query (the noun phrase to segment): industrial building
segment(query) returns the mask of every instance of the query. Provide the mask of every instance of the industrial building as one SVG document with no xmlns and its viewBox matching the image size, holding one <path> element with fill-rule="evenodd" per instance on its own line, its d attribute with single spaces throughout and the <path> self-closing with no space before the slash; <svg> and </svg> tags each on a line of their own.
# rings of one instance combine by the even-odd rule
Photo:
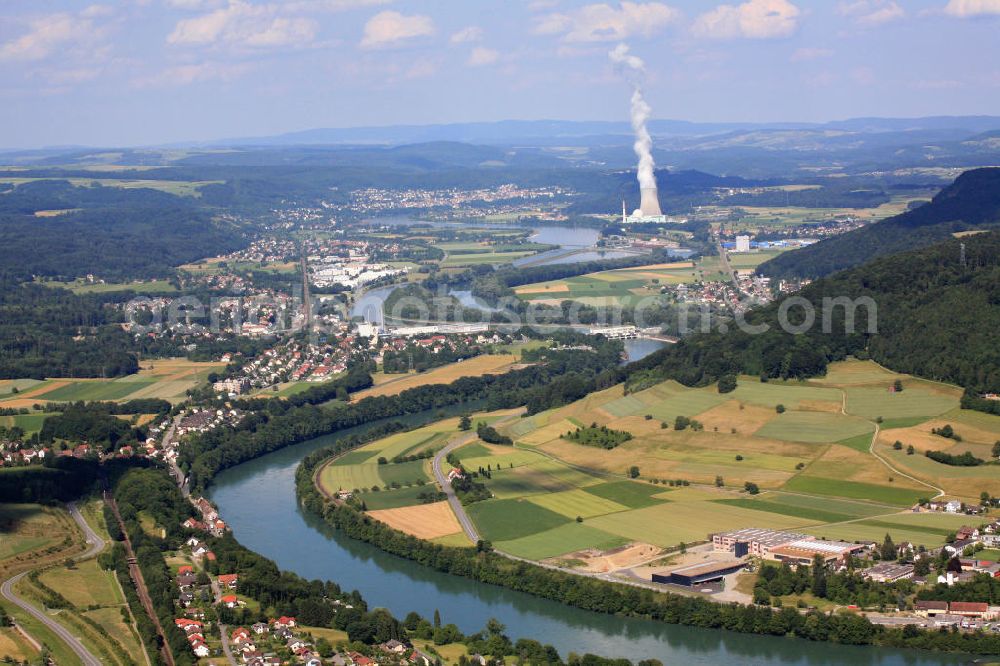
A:
<svg viewBox="0 0 1000 666">
<path fill-rule="evenodd" d="M 758 528 L 746 528 L 738 530 L 711 535 L 715 551 L 731 551 L 738 557 L 750 555 L 765 559 L 788 563 L 794 566 L 802 564 L 811 564 L 815 556 L 819 555 L 828 563 L 845 561 L 848 556 L 865 550 L 867 545 L 836 541 L 820 540 L 811 535 Z"/>
<path fill-rule="evenodd" d="M 729 560 L 703 563 L 683 567 L 669 572 L 657 573 L 652 574 L 652 582 L 663 583 L 693 587 L 722 580 L 725 576 L 738 572 L 746 566 L 746 562 Z"/>
<path fill-rule="evenodd" d="M 750 236 L 746 235 L 738 235 L 736 238 L 735 248 L 735 252 L 740 253 L 746 253 L 750 252 L 751 248 L 750 241 Z"/>
</svg>

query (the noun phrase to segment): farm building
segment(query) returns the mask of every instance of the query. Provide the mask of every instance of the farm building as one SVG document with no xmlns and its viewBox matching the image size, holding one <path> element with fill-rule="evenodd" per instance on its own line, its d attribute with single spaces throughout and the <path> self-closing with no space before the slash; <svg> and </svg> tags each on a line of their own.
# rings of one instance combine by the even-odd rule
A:
<svg viewBox="0 0 1000 666">
<path fill-rule="evenodd" d="M 698 564 L 680 568 L 669 572 L 657 573 L 652 573 L 652 581 L 658 583 L 664 583 L 687 586 L 695 586 L 720 580 L 725 576 L 740 571 L 746 566 L 746 562 L 740 561 L 718 561 Z"/>
</svg>

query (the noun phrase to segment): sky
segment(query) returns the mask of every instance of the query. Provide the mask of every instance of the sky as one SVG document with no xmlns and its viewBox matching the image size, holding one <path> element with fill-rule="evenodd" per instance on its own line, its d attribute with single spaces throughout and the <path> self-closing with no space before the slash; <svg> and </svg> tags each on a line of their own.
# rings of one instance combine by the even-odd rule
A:
<svg viewBox="0 0 1000 666">
<path fill-rule="evenodd" d="M 627 120 L 630 88 L 608 59 L 608 52 L 623 42 L 647 64 L 642 84 L 654 117 L 698 121 L 824 121 L 863 116 L 1000 115 L 1000 0 L 804 0 L 575 2 L 568 0 L 120 0 L 3 0 L 0 38 L 0 149 L 71 145 L 130 146 L 269 135 L 312 128 L 489 121 L 508 119 Z"/>
</svg>

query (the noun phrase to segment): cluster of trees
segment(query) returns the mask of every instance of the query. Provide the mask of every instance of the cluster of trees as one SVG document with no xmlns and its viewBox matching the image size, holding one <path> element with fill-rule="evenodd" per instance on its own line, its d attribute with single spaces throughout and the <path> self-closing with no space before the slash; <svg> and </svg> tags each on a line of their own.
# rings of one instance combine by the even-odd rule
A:
<svg viewBox="0 0 1000 666">
<path fill-rule="evenodd" d="M 77 498 L 94 487 L 98 476 L 98 461 L 58 456 L 47 456 L 42 465 L 35 465 L 20 467 L 0 468 L 0 502 L 21 503 L 46 503 L 54 500 L 67 501 Z"/>
<path fill-rule="evenodd" d="M 855 614 L 827 615 L 814 610 L 803 614 L 791 606 L 778 609 L 759 605 L 719 604 L 704 598 L 663 593 L 548 569 L 503 557 L 485 548 L 457 548 L 435 544 L 404 534 L 368 517 L 349 506 L 338 506 L 324 501 L 312 482 L 312 471 L 319 460 L 307 457 L 297 471 L 297 490 L 305 508 L 322 516 L 327 523 L 352 537 L 436 570 L 510 588 L 596 612 L 649 619 L 675 624 L 779 636 L 789 635 L 812 640 L 849 644 L 932 649 L 974 653 L 992 653 L 1000 649 L 1000 637 L 982 634 L 927 632 L 912 626 L 900 629 L 875 625 Z"/>
<path fill-rule="evenodd" d="M 112 377 L 138 372 L 137 356 L 130 351 L 134 345 L 129 335 L 119 325 L 123 316 L 106 304 L 122 295 L 75 295 L 66 289 L 53 289 L 34 283 L 23 283 L 14 276 L 0 269 L 0 376 L 11 378 L 80 377 Z"/>
<path fill-rule="evenodd" d="M 877 223 L 827 239 L 805 248 L 782 254 L 761 265 L 759 269 L 764 274 L 782 278 L 821 277 L 843 269 L 858 266 L 878 257 L 923 247 L 948 239 L 955 233 L 972 229 L 987 229 L 996 228 L 1000 215 L 1000 168 L 984 168 L 967 171 L 936 195 L 930 203 Z"/>
<path fill-rule="evenodd" d="M 51 415 L 44 421 L 39 434 L 39 441 L 44 442 L 52 442 L 56 440 L 84 441 L 94 446 L 102 446 L 107 452 L 129 443 L 134 443 L 145 439 L 146 427 L 134 428 L 126 421 L 115 416 L 108 403 L 85 403 L 81 401 L 66 405 L 62 413 Z"/>
<path fill-rule="evenodd" d="M 446 345 L 439 351 L 435 353 L 432 349 L 410 342 L 402 349 L 386 351 L 383 357 L 383 369 L 386 374 L 403 373 L 414 371 L 419 372 L 483 354 L 486 350 L 480 345 L 468 345 L 458 340 L 452 346 Z"/>
<path fill-rule="evenodd" d="M 800 566 L 794 569 L 786 563 L 779 566 L 763 565 L 754 588 L 754 603 L 766 605 L 772 603 L 772 599 L 790 595 L 812 594 L 816 598 L 827 599 L 843 605 L 853 604 L 863 608 L 880 607 L 905 607 L 907 597 L 913 594 L 916 585 L 908 579 L 886 584 L 865 580 L 857 571 L 849 569 L 841 572 L 830 572 L 820 557 L 810 566 Z"/>
<path fill-rule="evenodd" d="M 594 422 L 588 427 L 579 427 L 574 431 L 567 432 L 562 438 L 584 445 L 597 447 L 610 450 L 633 438 L 632 434 L 626 431 L 610 429 L 606 426 L 598 426 Z"/>
<path fill-rule="evenodd" d="M 189 472 L 193 488 L 204 487 L 218 471 L 283 447 L 320 436 L 450 406 L 471 403 L 481 404 L 491 410 L 527 405 L 529 414 L 574 401 L 593 391 L 609 387 L 620 381 L 617 359 L 621 343 L 597 344 L 595 351 L 547 350 L 539 364 L 500 375 L 461 378 L 448 385 L 436 384 L 413 388 L 394 396 L 373 396 L 348 405 L 337 404 L 327 407 L 310 404 L 297 405 L 293 399 L 242 400 L 236 404 L 249 413 L 233 428 L 220 428 L 194 436 L 181 453 L 180 464 Z"/>
<path fill-rule="evenodd" d="M 946 424 L 939 428 L 932 428 L 930 433 L 945 438 L 952 439 L 958 442 L 962 442 L 962 437 L 956 433 L 950 424 Z"/>
<path fill-rule="evenodd" d="M 946 465 L 964 467 L 972 467 L 982 465 L 985 461 L 975 456 L 969 451 L 963 453 L 958 455 L 948 453 L 943 451 L 927 450 L 925 456 L 935 461 Z"/>
<path fill-rule="evenodd" d="M 478 422 L 476 430 L 477 436 L 483 441 L 487 443 L 499 445 L 513 445 L 513 440 L 508 436 L 500 434 L 494 427 L 482 422 Z"/>
<path fill-rule="evenodd" d="M 766 332 L 755 334 L 747 329 L 693 335 L 630 366 L 627 390 L 637 390 L 670 377 L 690 386 L 709 384 L 726 375 L 751 374 L 763 378 L 805 378 L 824 374 L 828 363 L 851 356 L 873 359 L 897 371 L 959 384 L 980 393 L 1000 390 L 1000 361 L 994 340 L 1000 318 L 1000 232 L 955 239 L 920 250 L 879 258 L 864 266 L 813 282 L 793 296 L 809 302 L 815 319 L 810 326 L 807 310 L 786 298 L 748 313 L 745 320 L 752 326 L 767 326 Z M 871 298 L 878 308 L 831 306 L 833 299 Z M 805 331 L 783 330 L 781 319 L 794 326 L 801 326 Z M 963 405 L 974 406 L 983 401 L 964 400 Z M 845 325 L 853 314 L 853 331 Z M 963 344 L 950 343 L 959 338 Z"/>
<path fill-rule="evenodd" d="M 135 469 L 124 472 L 112 486 L 112 491 L 153 605 L 154 610 L 176 664 L 193 665 L 195 661 L 183 631 L 175 626 L 177 589 L 171 572 L 164 558 L 163 551 L 172 545 L 179 545 L 186 534 L 180 523 L 195 515 L 194 508 L 180 493 L 168 475 L 161 470 L 149 469 Z M 116 572 L 138 623 L 140 635 L 152 654 L 158 654 L 159 635 L 138 599 L 128 572 L 127 553 L 123 541 L 125 537 L 112 513 L 108 510 L 105 514 L 109 527 L 109 532 L 117 541 L 109 554 L 102 555 L 102 562 Z M 141 528 L 139 512 L 150 515 L 166 533 L 166 538 L 151 535 Z"/>
</svg>

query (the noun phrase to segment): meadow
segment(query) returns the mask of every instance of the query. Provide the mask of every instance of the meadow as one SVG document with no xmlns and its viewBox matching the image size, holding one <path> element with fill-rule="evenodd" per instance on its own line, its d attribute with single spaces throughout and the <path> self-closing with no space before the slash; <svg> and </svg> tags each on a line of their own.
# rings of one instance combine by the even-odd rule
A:
<svg viewBox="0 0 1000 666">
<path fill-rule="evenodd" d="M 76 634 L 103 663 L 124 664 L 123 655 L 137 656 L 142 654 L 142 648 L 130 620 L 122 619 L 129 616 L 123 593 L 112 572 L 101 570 L 95 557 L 66 566 L 66 561 L 84 548 L 82 534 L 65 509 L 32 505 L 3 505 L 0 509 L 0 529 L 5 535 L 0 542 L 0 571 L 5 579 L 12 572 L 29 568 L 40 569 L 39 582 L 57 591 L 71 603 L 70 607 L 59 611 L 57 620 Z M 58 663 L 75 663 L 75 659 L 64 644 L 46 628 L 29 616 L 11 606 L 4 606 L 28 632 L 51 648 Z M 88 522 L 103 539 L 110 541 L 100 512 L 101 502 L 95 499 L 81 503 L 81 510 Z M 29 578 L 23 578 L 16 587 L 19 595 L 40 605 L 44 594 Z M 0 634 L 0 655 L 5 647 L 16 644 L 17 635 Z M 22 650 L 31 644 L 20 642 Z"/>
<path fill-rule="evenodd" d="M 448 384 L 462 377 L 473 377 L 504 372 L 506 368 L 520 360 L 519 355 L 499 354 L 486 354 L 436 368 L 421 373 L 399 374 L 376 373 L 373 377 L 375 385 L 371 388 L 351 394 L 354 401 L 373 396 L 389 396 L 396 395 L 408 389 L 429 384 Z"/>
<path fill-rule="evenodd" d="M 578 561 L 571 553 L 612 550 L 630 544 L 664 549 L 705 541 L 712 532 L 749 527 L 788 529 L 836 539 L 881 541 L 887 533 L 897 540 L 936 548 L 959 526 L 976 521 L 965 516 L 910 511 L 919 499 L 937 497 L 937 485 L 949 496 L 976 503 L 983 489 L 1000 495 L 1000 468 L 992 465 L 964 468 L 945 466 L 921 455 L 925 449 L 986 453 L 1000 436 L 1000 418 L 957 409 L 960 389 L 892 373 L 868 361 L 851 360 L 832 364 L 826 376 L 811 381 L 763 382 L 754 377 L 739 377 L 736 390 L 721 395 L 715 386 L 688 388 L 671 380 L 628 395 L 621 384 L 595 393 L 573 403 L 523 418 L 505 419 L 496 426 L 515 441 L 515 447 L 488 445 L 473 438 L 454 452 L 468 470 L 487 469 L 489 476 L 479 478 L 493 496 L 466 507 L 480 533 L 501 551 L 531 559 Z M 320 472 L 320 484 L 330 485 L 327 469 L 347 468 L 331 474 L 365 474 L 357 482 L 386 483 L 372 457 L 428 436 L 428 428 L 378 441 L 343 457 Z M 634 437 L 611 450 L 584 446 L 562 438 L 567 431 L 592 423 L 630 432 Z M 415 487 L 364 495 L 370 510 L 393 509 L 417 503 Z M 950 423 L 963 437 L 962 443 L 931 434 L 929 429 Z M 896 438 L 913 443 L 918 453 L 911 456 L 890 446 Z M 430 426 L 439 436 L 456 422 L 452 419 Z M 675 428 L 677 416 L 689 417 L 698 425 Z M 462 538 L 448 535 L 433 539 L 457 542 Z M 904 391 L 889 391 L 898 378 Z"/>
<path fill-rule="evenodd" d="M 721 276 L 715 264 L 711 264 L 706 275 L 706 265 L 689 261 L 682 261 L 672 263 L 644 266 L 591 273 L 586 275 L 519 286 L 514 291 L 521 300 L 554 302 L 564 300 L 573 300 L 593 306 L 634 305 L 642 299 L 658 295 L 663 286 L 714 280 Z"/>
<path fill-rule="evenodd" d="M 4 390 L 5 386 L 0 383 L 0 408 L 31 408 L 34 404 L 49 402 L 102 401 L 125 401 L 140 398 L 159 398 L 174 402 L 186 399 L 186 391 L 207 382 L 208 375 L 224 367 L 223 363 L 189 361 L 185 359 L 163 359 L 143 362 L 140 370 L 137 374 L 111 379 L 52 378 L 41 382 L 36 382 L 19 389 L 19 393 Z"/>
<path fill-rule="evenodd" d="M 441 448 L 451 433 L 457 431 L 458 418 L 444 420 L 423 428 L 390 436 L 349 452 L 325 464 L 317 470 L 316 478 L 320 488 L 327 494 L 334 494 L 340 490 L 369 490 L 364 499 L 371 499 L 371 508 L 390 509 L 417 503 L 416 495 L 420 492 L 418 484 L 431 482 L 429 459 L 397 463 L 390 462 L 397 456 L 407 456 Z M 413 487 L 390 490 L 389 485 L 394 484 Z M 386 464 L 379 464 L 379 459 L 386 459 Z"/>
</svg>

